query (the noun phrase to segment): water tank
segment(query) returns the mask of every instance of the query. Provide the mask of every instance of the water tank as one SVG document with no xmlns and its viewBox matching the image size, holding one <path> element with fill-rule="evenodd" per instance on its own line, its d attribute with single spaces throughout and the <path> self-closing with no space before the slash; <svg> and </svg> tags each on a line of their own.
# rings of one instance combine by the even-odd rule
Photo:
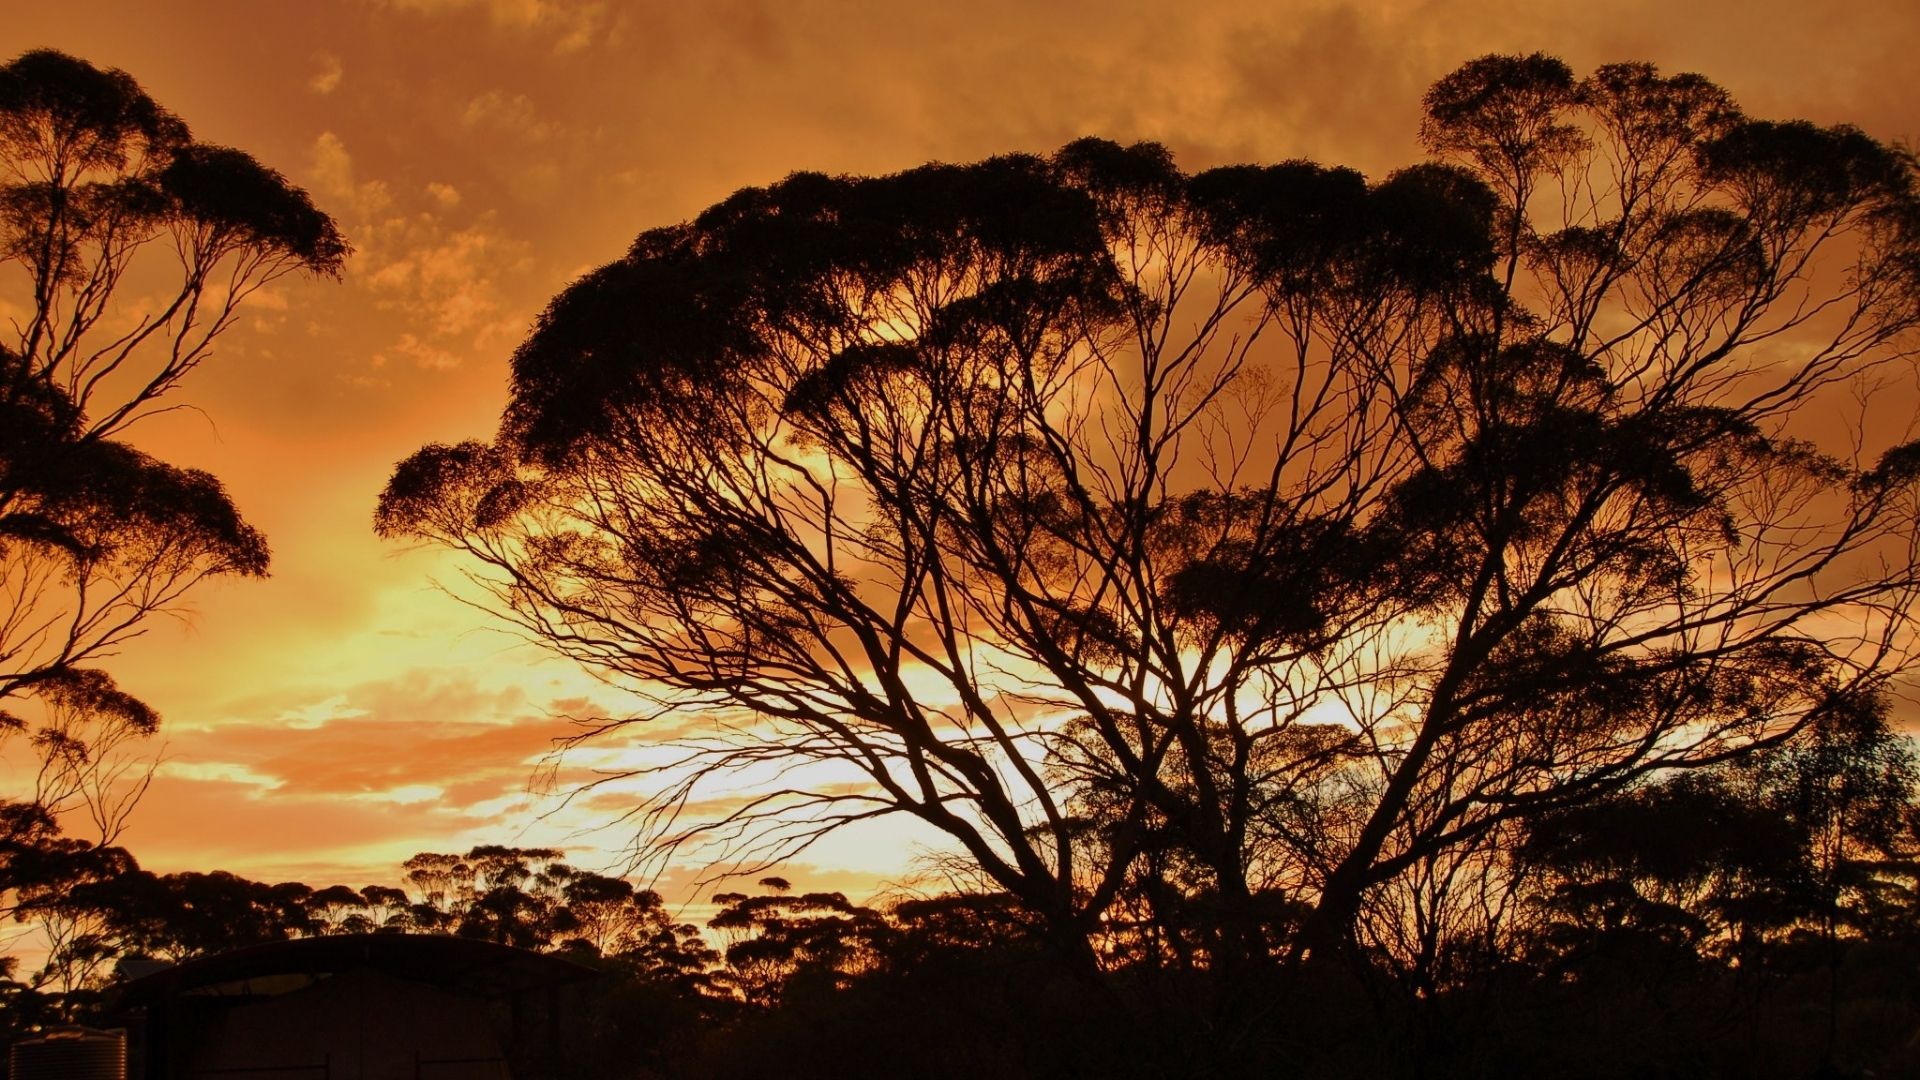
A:
<svg viewBox="0 0 1920 1080">
<path fill-rule="evenodd" d="M 74 1026 L 50 1029 L 40 1036 L 15 1042 L 10 1053 L 10 1080 L 126 1080 L 126 1034 L 124 1030 L 100 1030 Z"/>
</svg>

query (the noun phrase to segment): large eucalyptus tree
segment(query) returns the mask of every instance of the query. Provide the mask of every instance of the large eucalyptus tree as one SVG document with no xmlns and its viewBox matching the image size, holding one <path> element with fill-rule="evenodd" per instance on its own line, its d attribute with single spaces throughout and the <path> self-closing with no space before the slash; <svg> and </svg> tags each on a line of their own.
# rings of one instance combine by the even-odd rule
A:
<svg viewBox="0 0 1920 1080">
<path fill-rule="evenodd" d="M 1911 157 L 1850 128 L 1750 120 L 1710 81 L 1622 63 L 1584 77 L 1538 55 L 1474 60 L 1431 89 L 1421 137 L 1436 158 L 1379 180 L 1302 161 L 1182 173 L 1162 147 L 1081 140 L 1046 158 L 1017 155 L 871 178 L 802 174 L 733 195 L 690 222 L 642 233 L 628 253 L 562 291 L 514 357 L 511 400 L 496 440 L 426 447 L 398 466 L 378 510 L 378 530 L 459 549 L 502 617 L 653 703 L 582 738 L 639 738 L 672 716 L 680 755 L 643 754 L 642 851 L 773 862 L 844 822 L 909 814 L 949 837 L 961 860 L 1080 949 L 1151 867 L 1211 911 L 1196 955 L 1215 967 L 1300 955 L 1343 942 L 1370 895 L 1443 854 L 1481 850 L 1503 827 L 1667 771 L 1710 765 L 1778 740 L 1902 672 L 1912 648 L 1916 515 L 1910 403 L 1859 395 L 1907 376 L 1920 306 L 1920 207 Z"/>
<path fill-rule="evenodd" d="M 269 548 L 209 473 L 167 465 L 124 440 L 139 418 L 178 405 L 172 393 L 205 360 L 251 294 L 288 273 L 337 274 L 349 249 L 332 220 L 283 177 L 239 150 L 195 142 L 184 122 L 153 100 L 131 76 L 50 50 L 36 50 L 0 66 L 0 308 L 10 315 L 0 339 L 0 740 L 25 732 L 40 762 L 35 791 L 0 801 L 0 833 L 10 841 L 51 830 L 59 810 L 89 809 L 101 842 L 110 841 L 129 804 L 111 790 L 115 746 L 153 731 L 157 719 L 150 707 L 117 686 L 98 663 L 206 577 L 265 574 Z"/>
</svg>

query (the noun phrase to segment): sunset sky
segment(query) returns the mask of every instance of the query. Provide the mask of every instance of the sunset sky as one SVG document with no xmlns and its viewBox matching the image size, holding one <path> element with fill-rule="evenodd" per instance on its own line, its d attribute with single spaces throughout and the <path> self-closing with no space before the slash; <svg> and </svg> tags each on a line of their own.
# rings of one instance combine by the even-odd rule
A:
<svg viewBox="0 0 1920 1080">
<path fill-rule="evenodd" d="M 505 398 L 507 358 L 547 299 L 578 274 L 619 255 L 639 230 L 685 219 L 735 190 L 801 169 L 868 174 L 1017 150 L 1047 152 L 1082 134 L 1166 142 L 1184 168 L 1307 157 L 1379 175 L 1420 158 L 1414 137 L 1421 91 L 1464 60 L 1489 52 L 1552 51 L 1582 72 L 1610 60 L 1642 60 L 1715 78 L 1753 115 L 1855 123 L 1880 139 L 1920 143 L 1920 4 L 1888 0 L 1838 7 L 1780 0 L 1561 4 L 1534 0 L 1440 0 L 1349 4 L 983 0 L 969 5 L 798 0 L 341 0 L 316 2 L 69 2 L 9 5 L 2 53 L 50 46 L 130 73 L 206 141 L 240 146 L 309 190 L 357 248 L 341 282 L 285 282 L 259 298 L 181 398 L 195 406 L 137 427 L 134 439 L 167 460 L 215 472 L 275 548 L 271 580 L 219 582 L 194 593 L 186 620 L 162 623 L 108 665 L 122 685 L 162 712 L 166 759 L 123 842 L 152 870 L 215 869 L 275 880 L 391 882 L 406 855 L 485 842 L 563 845 L 585 866 L 610 866 L 622 833 L 578 831 L 618 814 L 615 798 L 566 808 L 527 788 L 565 716 L 621 708 L 616 693 L 531 651 L 434 587 L 459 573 L 442 556 L 377 541 L 369 522 L 392 464 L 426 442 L 489 436 Z M 904 872 L 909 836 L 873 828 L 822 847 L 789 877 L 862 895 Z"/>
</svg>

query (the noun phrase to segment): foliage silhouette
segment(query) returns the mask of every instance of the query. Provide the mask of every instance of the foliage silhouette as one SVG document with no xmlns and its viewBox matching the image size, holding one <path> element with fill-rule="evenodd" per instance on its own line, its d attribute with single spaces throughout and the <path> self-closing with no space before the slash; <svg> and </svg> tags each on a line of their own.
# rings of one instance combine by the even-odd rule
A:
<svg viewBox="0 0 1920 1080">
<path fill-rule="evenodd" d="M 1828 723 L 1905 667 L 1913 639 L 1916 452 L 1897 437 L 1865 450 L 1829 438 L 1823 413 L 1904 356 L 1920 314 L 1920 210 L 1910 157 L 1851 128 L 1750 120 L 1711 82 L 1624 63 L 1580 77 L 1541 55 L 1476 59 L 1434 85 L 1420 135 L 1437 159 L 1379 180 L 1304 162 L 1181 173 L 1162 147 L 1082 140 L 1045 159 L 1018 155 L 868 179 L 798 174 L 657 230 L 559 295 L 514 358 L 512 396 L 495 442 L 427 447 L 395 468 L 375 526 L 463 551 L 499 613 L 550 646 L 656 701 L 659 712 L 710 716 L 640 811 L 649 850 L 772 864 L 838 825 L 892 812 L 919 817 L 1091 969 L 1100 921 L 1134 904 L 1185 912 L 1163 945 L 1234 986 L 1247 971 L 1345 951 L 1401 949 L 1380 927 L 1456 919 L 1461 876 L 1491 883 L 1514 828 L 1665 775 L 1718 766 Z M 779 769 L 781 785 L 710 820 L 681 813 L 711 789 Z"/>
<path fill-rule="evenodd" d="M 1907 1071 L 1920 1000 L 1906 974 L 1920 957 L 1913 890 L 1880 890 L 1826 939 L 1827 907 L 1817 898 L 1745 937 L 1729 929 L 1751 909 L 1722 902 L 1806 879 L 1794 866 L 1822 866 L 1820 815 L 1757 838 L 1742 824 L 1796 800 L 1809 756 L 1834 761 L 1833 735 L 1807 733 L 1738 765 L 1671 778 L 1542 820 L 1514 853 L 1525 895 L 1501 930 L 1502 967 L 1451 966 L 1418 994 L 1398 995 L 1336 969 L 1311 969 L 1223 1055 L 1202 972 L 1152 964 L 1127 925 L 1114 923 L 1096 937 L 1109 965 L 1097 988 L 1072 971 L 1038 920 L 1010 896 L 945 894 L 867 907 L 767 878 L 757 893 L 721 893 L 710 926 L 725 956 L 631 883 L 568 868 L 554 851 L 483 846 L 460 856 L 425 853 L 408 861 L 414 889 L 257 883 L 224 872 L 151 875 L 123 852 L 69 842 L 90 869 L 73 865 L 68 887 L 43 889 L 34 898 L 73 927 L 61 981 L 0 985 L 5 1022 L 15 1032 L 60 1015 L 109 1024 L 122 960 L 143 955 L 180 959 L 286 937 L 373 931 L 455 933 L 493 925 L 500 888 L 549 898 L 516 906 L 532 945 L 599 967 L 604 976 L 573 1003 L 585 1041 L 574 1058 L 581 1077 L 828 1076 L 905 1069 L 927 1077 L 1193 1074 L 1376 1077 L 1467 1077 L 1542 1073 L 1592 1077 L 1663 1072 L 1797 1078 L 1824 1061 L 1830 1070 Z M 1820 775 L 1897 776 L 1912 754 L 1864 709 L 1848 727 L 1846 768 L 1814 767 Z M 1913 830 L 1848 827 L 1856 859 L 1874 850 L 1881 879 L 1912 881 Z M 583 905 L 630 904 L 616 948 L 601 948 L 579 934 Z M 1913 819 L 1910 784 L 1884 804 Z M 1399 978 L 1390 957 L 1376 955 L 1376 971 Z"/>
<path fill-rule="evenodd" d="M 94 665 L 208 576 L 266 574 L 269 549 L 212 475 L 163 463 L 122 440 L 132 424 L 167 407 L 176 387 L 204 361 L 250 295 L 291 272 L 337 275 L 349 249 L 334 224 L 299 188 L 239 150 L 193 142 L 186 124 L 148 96 L 131 76 L 49 50 L 36 50 L 0 66 L 0 265 L 16 272 L 5 295 L 20 314 L 0 347 L 0 584 L 8 603 L 0 617 L 0 739 L 26 743 L 38 762 L 33 790 L 5 796 L 9 860 L 68 814 L 88 816 L 98 844 L 110 845 L 145 787 L 146 771 L 134 747 L 157 727 L 158 716 Z M 11 865 L 3 871 L 12 890 L 31 884 Z"/>
<path fill-rule="evenodd" d="M 756 896 L 727 892 L 713 897 L 722 909 L 707 925 L 731 938 L 723 951 L 732 984 L 749 1004 L 773 1007 L 791 992 L 831 993 L 879 966 L 881 956 L 891 951 L 891 928 L 879 912 L 851 904 L 842 893 L 789 894 L 785 880 L 769 877 L 760 883 L 769 892 Z"/>
</svg>

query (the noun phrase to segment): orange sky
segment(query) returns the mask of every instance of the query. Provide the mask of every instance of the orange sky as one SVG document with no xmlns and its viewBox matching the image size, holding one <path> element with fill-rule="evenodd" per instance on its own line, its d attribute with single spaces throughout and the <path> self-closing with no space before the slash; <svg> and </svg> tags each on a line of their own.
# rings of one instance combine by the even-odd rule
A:
<svg viewBox="0 0 1920 1080">
<path fill-rule="evenodd" d="M 393 463 L 426 442 L 489 435 L 505 394 L 506 358 L 546 299 L 578 273 L 618 255 L 639 230 L 684 219 L 737 188 L 803 169 L 869 173 L 1015 150 L 1046 152 L 1081 134 L 1165 141 L 1186 168 L 1307 156 L 1380 174 L 1419 157 L 1413 136 L 1422 89 L 1465 59 L 1490 51 L 1551 51 L 1581 70 L 1619 59 L 1699 71 L 1725 85 L 1751 114 L 1854 122 L 1880 138 L 1920 143 L 1920 101 L 1910 72 L 1920 49 L 1920 5 L 1882 0 L 1836 8 L 1802 2 L 1463 0 L 1348 4 L 985 0 L 968 5 L 802 0 L 336 0 L 302 4 L 235 0 L 64 1 L 9 9 L 4 54 L 45 45 L 130 72 L 204 140 L 240 146 L 310 190 L 358 248 L 342 283 L 284 283 L 257 301 L 182 397 L 203 412 L 173 414 L 136 429 L 136 440 L 171 461 L 214 471 L 275 547 L 273 578 L 203 587 L 183 625 L 160 624 L 110 665 L 122 685 L 162 710 L 167 757 L 124 842 L 151 869 L 211 869 L 315 883 L 390 881 L 407 854 L 489 842 L 569 845 L 583 865 L 605 865 L 620 835 L 574 832 L 611 804 L 540 818 L 552 804 L 526 789 L 561 715 L 618 706 L 612 693 L 516 644 L 430 585 L 456 572 L 436 555 L 378 543 L 369 528 L 373 503 Z M 791 877 L 862 893 L 907 865 L 905 832 L 874 828 L 820 848 Z"/>
</svg>

